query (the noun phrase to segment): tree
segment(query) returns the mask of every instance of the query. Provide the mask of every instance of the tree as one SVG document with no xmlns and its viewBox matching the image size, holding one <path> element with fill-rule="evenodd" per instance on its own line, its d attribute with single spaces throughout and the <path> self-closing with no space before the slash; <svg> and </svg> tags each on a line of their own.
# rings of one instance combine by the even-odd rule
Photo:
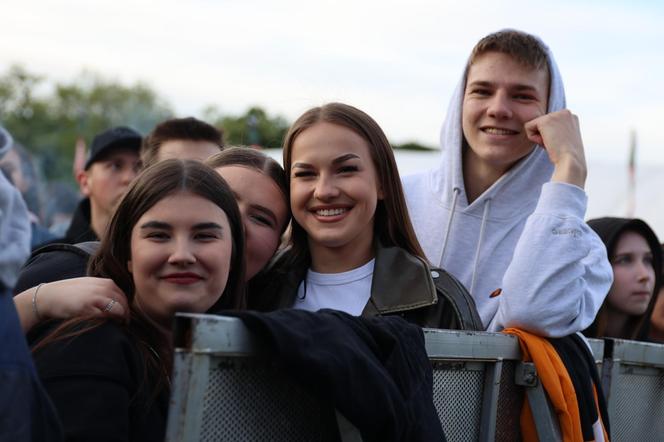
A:
<svg viewBox="0 0 664 442">
<path fill-rule="evenodd" d="M 255 106 L 250 108 L 244 115 L 238 116 L 223 116 L 215 106 L 208 106 L 204 111 L 204 119 L 219 127 L 223 128 L 226 143 L 232 145 L 257 145 L 263 147 L 281 147 L 285 135 L 289 126 L 289 122 L 280 116 L 270 116 L 260 107 Z"/>
<path fill-rule="evenodd" d="M 0 121 L 13 135 L 15 139 L 25 145 L 39 160 L 40 168 L 48 179 L 71 179 L 72 161 L 76 140 L 81 137 L 90 143 L 94 135 L 112 126 L 129 125 L 145 135 L 159 122 L 171 117 L 173 113 L 169 104 L 147 85 L 140 82 L 127 86 L 85 70 L 71 81 L 57 83 L 30 72 L 23 67 L 15 65 L 0 76 Z M 227 144 L 246 145 L 258 145 L 264 147 L 281 147 L 290 123 L 280 115 L 272 116 L 259 106 L 251 107 L 241 116 L 224 115 L 214 106 L 208 106 L 203 112 L 203 119 L 223 129 Z M 428 146 L 412 142 L 393 146 L 397 149 L 429 150 Z"/>
<path fill-rule="evenodd" d="M 140 82 L 128 87 L 86 70 L 70 82 L 50 84 L 44 77 L 30 73 L 21 66 L 12 66 L 0 79 L 0 121 L 13 135 L 15 139 L 25 145 L 40 158 L 45 176 L 50 179 L 70 177 L 75 143 L 78 137 L 83 137 L 89 144 L 95 134 L 113 126 L 126 125 L 146 134 L 155 124 L 173 115 L 170 106 L 148 86 Z M 41 95 L 37 92 L 46 90 Z"/>
</svg>

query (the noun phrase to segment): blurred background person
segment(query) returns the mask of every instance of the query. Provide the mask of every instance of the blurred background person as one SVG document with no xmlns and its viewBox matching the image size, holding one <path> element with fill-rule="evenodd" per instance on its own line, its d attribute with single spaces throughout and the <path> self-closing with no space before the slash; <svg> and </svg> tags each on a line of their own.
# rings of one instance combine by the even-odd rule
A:
<svg viewBox="0 0 664 442">
<path fill-rule="evenodd" d="M 0 295 L 4 295 L 10 292 L 14 285 L 20 268 L 28 257 L 30 251 L 29 247 L 31 234 L 27 208 L 18 190 L 6 178 L 4 174 L 0 174 Z M 7 130 L 0 126 L 0 160 L 11 150 L 13 139 Z"/>
<path fill-rule="evenodd" d="M 11 144 L 9 149 L 0 160 L 0 168 L 7 178 L 19 191 L 28 208 L 31 228 L 31 249 L 35 249 L 41 245 L 56 238 L 44 225 L 43 220 L 41 181 L 34 163 L 32 156 L 23 145 L 14 140 Z"/>
<path fill-rule="evenodd" d="M 76 209 L 79 203 L 80 195 L 69 183 L 61 181 L 49 183 L 46 193 L 46 202 L 44 205 L 44 217 L 45 223 L 52 235 L 58 238 L 64 237 L 69 226 L 72 220 L 72 216 Z"/>
<path fill-rule="evenodd" d="M 173 118 L 156 125 L 152 131 L 145 138 L 141 151 L 141 158 L 144 169 L 164 159 L 188 159 L 204 161 L 213 155 L 223 150 L 223 133 L 215 127 L 201 120 L 191 117 L 184 118 Z"/>
<path fill-rule="evenodd" d="M 651 314 L 661 285 L 662 250 L 654 231 L 642 220 L 636 219 L 606 217 L 588 220 L 588 225 L 598 234 L 606 246 L 609 259 L 613 269 L 614 281 L 593 323 L 582 333 L 591 338 L 607 337 L 637 340 L 647 340 Z"/>
<path fill-rule="evenodd" d="M 653 342 L 664 343 L 664 297 L 662 293 L 664 291 L 664 287 L 660 287 L 658 295 L 654 305 L 650 320 L 649 335 L 649 340 Z M 664 268 L 659 268 L 660 275 L 664 275 Z M 664 253 L 664 244 L 662 244 L 662 253 Z"/>
<path fill-rule="evenodd" d="M 62 441 L 62 434 L 56 414 L 37 377 L 19 322 L 10 294 L 20 267 L 28 256 L 31 233 L 27 208 L 19 192 L 7 179 L 4 173 L 0 173 L 0 384 L 0 409 L 2 413 L 0 420 L 0 438 L 4 441 Z M 10 150 L 13 142 L 10 134 L 0 125 L 0 158 Z"/>
<path fill-rule="evenodd" d="M 99 240 L 104 235 L 107 225 L 126 190 L 137 174 L 140 168 L 140 161 L 139 154 L 142 138 L 140 134 L 134 130 L 127 127 L 114 127 L 96 135 L 92 142 L 84 170 L 79 172 L 77 179 L 81 192 L 85 197 L 79 204 L 74 214 L 70 225 L 62 242 L 74 244 L 79 242 Z"/>
</svg>

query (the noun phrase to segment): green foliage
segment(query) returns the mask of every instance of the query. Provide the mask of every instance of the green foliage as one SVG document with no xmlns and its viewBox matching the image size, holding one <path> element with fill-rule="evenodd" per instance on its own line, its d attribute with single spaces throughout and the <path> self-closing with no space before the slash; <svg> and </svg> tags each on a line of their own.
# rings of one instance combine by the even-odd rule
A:
<svg viewBox="0 0 664 442">
<path fill-rule="evenodd" d="M 12 66 L 6 73 L 0 76 L 0 121 L 13 135 L 15 139 L 41 158 L 42 168 L 47 178 L 71 178 L 72 160 L 76 139 L 80 136 L 89 144 L 94 135 L 110 127 L 121 125 L 130 126 L 145 134 L 157 123 L 173 115 L 170 106 L 145 84 L 139 83 L 128 87 L 90 72 L 83 72 L 70 82 L 53 84 L 19 66 Z"/>
<path fill-rule="evenodd" d="M 289 123 L 283 117 L 279 116 L 272 117 L 267 115 L 266 111 L 259 107 L 252 107 L 244 114 L 240 116 L 222 116 L 216 107 L 210 106 L 204 110 L 204 119 L 214 125 L 223 128 L 226 144 L 231 145 L 257 145 L 263 147 L 281 147 L 283 139 L 289 127 Z"/>
</svg>

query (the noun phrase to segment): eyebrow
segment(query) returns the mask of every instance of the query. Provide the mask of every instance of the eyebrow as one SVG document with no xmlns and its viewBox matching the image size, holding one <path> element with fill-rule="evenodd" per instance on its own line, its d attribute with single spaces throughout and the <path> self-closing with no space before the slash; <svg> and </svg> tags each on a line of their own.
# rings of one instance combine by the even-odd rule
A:
<svg viewBox="0 0 664 442">
<path fill-rule="evenodd" d="M 278 224 L 277 221 L 276 215 L 271 210 L 266 207 L 259 205 L 250 205 L 253 209 L 257 210 L 270 218 L 274 223 L 276 225 Z"/>
<path fill-rule="evenodd" d="M 332 160 L 332 164 L 336 165 L 353 159 L 362 159 L 356 154 L 352 153 L 348 153 L 340 156 Z M 291 168 L 313 168 L 313 166 L 307 163 L 297 162 L 292 165 Z"/>
<path fill-rule="evenodd" d="M 250 204 L 249 207 L 251 208 L 259 211 L 270 218 L 276 224 L 274 225 L 278 224 L 276 216 L 273 212 L 273 211 L 266 207 L 258 204 Z M 241 199 L 237 193 L 233 191 L 234 192 L 232 192 L 236 201 L 240 202 L 242 200 Z"/>
<path fill-rule="evenodd" d="M 537 92 L 537 90 L 534 86 L 525 84 L 510 84 L 509 87 L 516 90 L 521 91 L 528 91 Z M 468 86 L 474 86 L 485 87 L 489 88 L 495 86 L 495 83 L 487 81 L 478 80 L 468 84 Z"/>
<path fill-rule="evenodd" d="M 352 159 L 359 159 L 361 158 L 357 155 L 352 153 L 349 153 L 336 158 L 331 162 L 334 164 L 339 164 Z"/>
<path fill-rule="evenodd" d="M 652 258 L 654 254 L 650 251 L 629 251 L 627 252 L 618 253 L 614 254 L 613 258 L 616 258 L 626 256 L 633 256 L 641 254 L 645 257 L 649 257 Z"/>
<path fill-rule="evenodd" d="M 141 229 L 172 229 L 171 225 L 165 222 L 157 221 L 149 221 L 140 226 Z M 215 229 L 223 231 L 223 227 L 217 223 L 211 222 L 196 223 L 192 228 L 194 230 L 200 230 Z"/>
</svg>

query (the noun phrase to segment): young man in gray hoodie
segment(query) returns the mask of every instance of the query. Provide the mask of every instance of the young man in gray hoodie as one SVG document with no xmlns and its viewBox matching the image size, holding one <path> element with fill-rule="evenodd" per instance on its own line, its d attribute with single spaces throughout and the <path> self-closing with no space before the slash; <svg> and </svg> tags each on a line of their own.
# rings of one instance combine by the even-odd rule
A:
<svg viewBox="0 0 664 442">
<path fill-rule="evenodd" d="M 583 189 L 587 172 L 578 118 L 565 108 L 565 97 L 561 78 L 550 51 L 537 37 L 518 31 L 506 30 L 488 35 L 475 46 L 449 106 L 441 134 L 442 162 L 439 168 L 403 179 L 408 207 L 419 240 L 431 263 L 450 271 L 471 291 L 486 329 L 494 332 L 507 327 L 517 327 L 545 336 L 564 336 L 585 329 L 593 320 L 612 282 L 612 274 L 602 242 L 584 222 L 587 198 Z"/>
</svg>

